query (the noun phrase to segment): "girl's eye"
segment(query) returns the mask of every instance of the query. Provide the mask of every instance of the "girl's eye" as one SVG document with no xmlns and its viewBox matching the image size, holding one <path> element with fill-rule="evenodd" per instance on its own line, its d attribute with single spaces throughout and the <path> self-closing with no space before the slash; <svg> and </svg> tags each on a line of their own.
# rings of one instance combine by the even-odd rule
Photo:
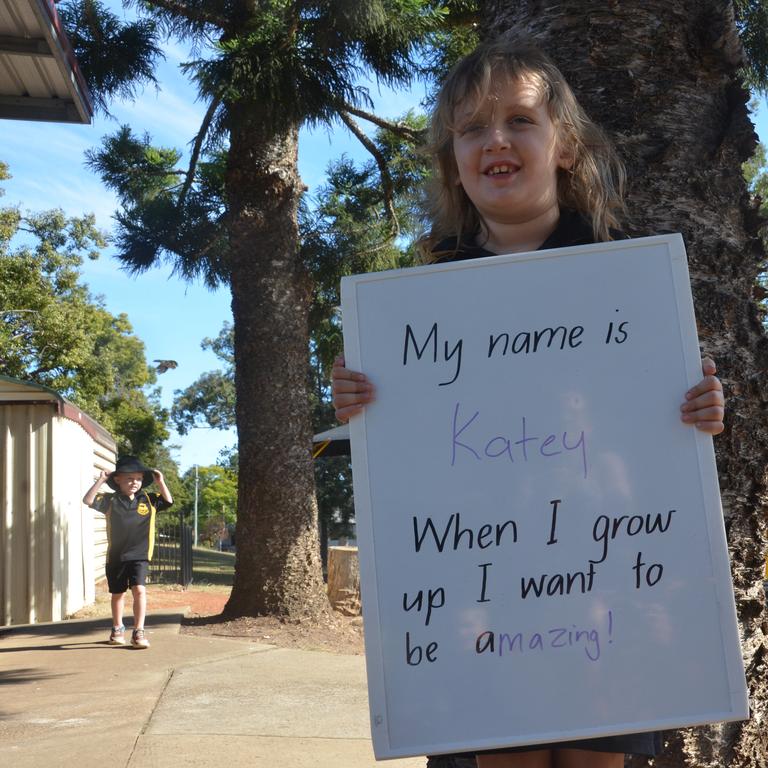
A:
<svg viewBox="0 0 768 768">
<path fill-rule="evenodd" d="M 511 118 L 509 122 L 514 125 L 515 124 L 523 125 L 526 124 L 531 124 L 532 122 L 528 117 L 521 115 L 516 115 Z"/>
<path fill-rule="evenodd" d="M 478 132 L 482 130 L 487 126 L 481 123 L 470 123 L 460 128 L 460 134 L 464 135 Z"/>
</svg>

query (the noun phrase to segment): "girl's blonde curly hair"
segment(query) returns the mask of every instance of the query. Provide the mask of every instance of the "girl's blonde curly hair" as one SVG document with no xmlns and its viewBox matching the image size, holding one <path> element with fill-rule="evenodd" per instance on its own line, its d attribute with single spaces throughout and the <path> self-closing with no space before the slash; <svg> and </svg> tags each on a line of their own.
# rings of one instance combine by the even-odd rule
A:
<svg viewBox="0 0 768 768">
<path fill-rule="evenodd" d="M 458 171 L 453 149 L 453 138 L 456 127 L 456 109 L 463 104 L 475 104 L 479 110 L 501 78 L 513 80 L 525 79 L 537 85 L 541 90 L 562 147 L 574 161 L 569 169 L 560 169 L 558 179 L 558 202 L 561 207 L 577 211 L 591 221 L 596 242 L 611 240 L 611 229 L 619 228 L 619 217 L 624 211 L 625 169 L 608 136 L 587 116 L 558 68 L 548 56 L 531 42 L 502 39 L 481 45 L 456 65 L 448 74 L 441 88 L 432 114 L 429 145 L 426 149 L 433 157 L 433 177 L 428 199 L 431 231 L 418 242 L 425 260 L 432 261 L 439 257 L 434 247 L 447 237 L 455 237 L 457 246 L 483 232 L 483 219 L 458 182 Z"/>
</svg>

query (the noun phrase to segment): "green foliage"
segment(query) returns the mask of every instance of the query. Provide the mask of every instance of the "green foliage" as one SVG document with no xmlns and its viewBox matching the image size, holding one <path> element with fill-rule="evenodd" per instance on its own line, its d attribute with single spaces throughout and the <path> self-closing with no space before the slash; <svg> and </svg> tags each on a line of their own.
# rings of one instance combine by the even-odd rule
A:
<svg viewBox="0 0 768 768">
<path fill-rule="evenodd" d="M 742 70 L 742 75 L 749 88 L 765 93 L 768 88 L 768 2 L 764 0 L 734 0 L 733 7 L 737 26 L 746 57 L 746 63 Z"/>
<path fill-rule="evenodd" d="M 337 0 L 333 2 L 292 2 L 273 0 L 251 5 L 249 15 L 238 25 L 228 25 L 224 35 L 213 47 L 213 56 L 184 65 L 196 81 L 201 94 L 207 100 L 219 97 L 226 104 L 251 104 L 261 125 L 280 133 L 297 124 L 330 123 L 341 103 L 355 104 L 370 103 L 366 90 L 355 84 L 364 71 L 371 72 L 379 80 L 389 85 L 402 85 L 410 82 L 416 69 L 413 57 L 419 43 L 441 24 L 444 13 L 440 7 L 415 0 Z"/>
<path fill-rule="evenodd" d="M 449 0 L 441 4 L 444 15 L 444 24 L 433 31 L 428 37 L 428 43 L 425 47 L 421 67 L 421 74 L 430 82 L 439 84 L 456 62 L 475 48 L 479 42 L 478 26 L 479 18 L 479 2 L 475 0 Z"/>
<path fill-rule="evenodd" d="M 217 370 L 204 373 L 191 385 L 184 390 L 176 390 L 171 416 L 178 432 L 183 435 L 196 426 L 206 426 L 216 429 L 228 429 L 235 425 L 234 349 L 234 332 L 231 324 L 226 323 L 216 339 L 205 338 L 201 344 L 202 349 L 211 349 L 226 366 L 224 370 Z"/>
<path fill-rule="evenodd" d="M 204 530 L 208 521 L 213 521 L 217 529 L 222 523 L 225 525 L 234 523 L 236 519 L 238 473 L 230 466 L 210 465 L 197 467 L 198 485 L 198 530 Z M 192 518 L 194 507 L 195 483 L 195 468 L 191 467 L 184 475 L 182 481 L 184 488 L 183 502 L 179 505 L 188 523 Z"/>
<path fill-rule="evenodd" d="M 206 518 L 221 516 L 228 523 L 235 522 L 237 503 L 237 476 L 225 468 L 213 465 L 215 466 L 199 467 L 200 479 L 200 487 L 199 504 Z"/>
<path fill-rule="evenodd" d="M 167 259 L 184 279 L 202 277 L 210 286 L 228 280 L 230 238 L 240 237 L 238 228 L 227 228 L 227 199 L 243 195 L 237 179 L 254 179 L 252 173 L 225 173 L 228 133 L 251 130 L 254 137 L 281 136 L 304 124 L 331 123 L 340 115 L 349 124 L 346 108 L 371 104 L 366 89 L 359 85 L 362 73 L 388 85 L 405 85 L 421 74 L 431 74 L 448 59 L 424 54 L 429 45 L 446 43 L 446 24 L 456 29 L 456 44 L 446 55 L 452 58 L 472 43 L 477 4 L 463 0 L 270 0 L 237 4 L 226 0 L 136 0 L 130 3 L 163 32 L 193 42 L 195 59 L 182 67 L 195 81 L 208 110 L 192 147 L 189 168 L 179 169 L 177 151 L 153 147 L 148 137 L 139 140 L 125 127 L 107 139 L 100 151 L 89 156 L 89 163 L 121 199 L 116 240 L 121 261 L 136 273 Z M 344 158 L 332 168 L 328 184 L 316 206 L 304 205 L 301 216 L 303 264 L 314 282 L 311 325 L 316 426 L 331 418 L 327 374 L 333 354 L 341 347 L 335 308 L 338 303 L 338 283 L 341 275 L 412 263 L 410 244 L 421 216 L 416 185 L 425 172 L 423 162 L 398 135 L 381 133 L 375 138 L 377 162 L 357 167 Z M 177 397 L 173 419 L 183 432 L 201 421 L 220 428 L 234 421 L 233 357 L 224 370 L 207 374 Z M 343 463 L 317 465 L 322 513 L 327 519 L 344 520 L 351 514 L 349 467 Z M 411 124 L 423 129 L 423 118 L 407 117 Z M 77 8 L 95 5 L 79 0 Z M 232 332 L 225 327 L 219 339 Z"/>
<path fill-rule="evenodd" d="M 94 259 L 106 243 L 105 235 L 96 229 L 93 216 L 69 218 L 57 210 L 38 213 L 23 213 L 15 208 L 0 208 L 0 364 L 5 375 L 42 384 L 56 391 L 82 408 L 115 436 L 120 451 L 150 456 L 168 436 L 166 412 L 157 404 L 156 396 L 145 394 L 145 388 L 154 382 L 155 374 L 146 362 L 143 342 L 136 337 L 126 315 L 112 316 L 80 281 L 83 256 Z M 8 178 L 7 166 L 0 162 L 0 178 Z"/>
<path fill-rule="evenodd" d="M 158 43 L 156 24 L 150 18 L 124 24 L 98 0 L 69 0 L 58 5 L 57 10 L 93 99 L 95 108 L 108 115 L 108 103 L 114 97 L 133 98 L 138 88 L 146 84 L 155 83 L 154 68 L 158 59 L 163 55 Z"/>
<path fill-rule="evenodd" d="M 765 207 L 768 202 L 768 172 L 766 169 L 766 151 L 765 147 L 762 143 L 758 143 L 752 157 L 742 165 L 743 174 L 752 194 L 759 197 L 761 201 L 761 209 L 764 212 Z"/>
<path fill-rule="evenodd" d="M 766 149 L 763 144 L 759 143 L 752 158 L 741 166 L 752 196 L 760 203 L 760 212 L 764 220 L 768 222 L 768 168 L 766 164 Z M 764 325 L 768 326 L 768 272 L 763 272 L 758 277 L 758 283 L 755 287 L 755 294 L 761 305 Z M 764 226 L 761 231 L 764 247 L 768 252 L 768 226 Z"/>
<path fill-rule="evenodd" d="M 223 226 L 225 209 L 223 188 L 225 155 L 216 153 L 196 167 L 196 183 L 181 200 L 182 182 L 187 173 L 176 169 L 181 156 L 178 150 L 151 146 L 149 135 L 138 139 L 128 126 L 123 126 L 113 135 L 105 138 L 101 150 L 87 152 L 87 164 L 100 175 L 105 184 L 118 194 L 122 207 L 116 215 L 118 226 L 116 238 L 119 259 L 134 273 L 145 271 L 162 259 L 170 262 L 179 276 L 189 280 L 200 277 L 212 288 L 228 277 L 226 264 L 226 234 Z"/>
<path fill-rule="evenodd" d="M 374 142 L 389 173 L 393 194 L 392 209 L 398 223 L 399 236 L 394 238 L 380 167 L 372 160 L 357 166 L 345 156 L 329 166 L 326 185 L 321 188 L 312 208 L 305 202 L 300 212 L 301 254 L 312 279 L 313 289 L 310 322 L 314 354 L 320 359 L 326 379 L 334 358 L 341 350 L 341 333 L 336 309 L 340 304 L 340 278 L 347 275 L 408 266 L 414 262 L 415 255 L 411 244 L 420 232 L 423 220 L 420 190 L 429 171 L 427 158 L 420 154 L 412 140 L 386 130 L 378 130 Z M 427 118 L 409 113 L 398 121 L 419 132 L 425 127 Z"/>
<path fill-rule="evenodd" d="M 314 431 L 322 431 L 336 423 L 330 400 L 330 368 L 334 357 L 342 350 L 342 336 L 336 309 L 340 303 L 339 288 L 341 276 L 408 265 L 414 262 L 412 242 L 420 232 L 422 219 L 419 188 L 428 171 L 426 159 L 416 151 L 412 141 L 389 131 L 379 130 L 374 142 L 390 173 L 394 195 L 394 210 L 399 223 L 400 237 L 393 239 L 379 166 L 373 160 L 358 166 L 345 157 L 328 168 L 328 182 L 320 191 L 311 208 L 307 200 L 303 202 L 300 218 L 302 259 L 312 279 L 313 297 L 310 320 L 312 366 L 310 372 Z M 177 392 L 171 417 L 181 435 L 198 426 L 225 429 L 235 424 L 234 360 L 234 329 L 226 323 L 217 338 L 203 340 L 202 347 L 213 351 L 224 365 L 223 369 L 207 372 L 185 390 Z M 327 523 L 343 527 L 353 516 L 351 469 L 348 458 L 321 458 L 315 462 L 315 475 L 320 513 Z M 418 132 L 425 127 L 425 117 L 408 114 L 399 121 Z"/>
<path fill-rule="evenodd" d="M 180 156 L 177 150 L 153 147 L 149 137 L 136 138 L 126 126 L 105 140 L 102 150 L 89 154 L 89 164 L 120 197 L 121 207 L 115 239 L 121 261 L 137 273 L 161 261 L 168 261 L 183 279 L 203 278 L 210 287 L 229 280 L 225 177 L 227 133 L 237 121 L 279 134 L 298 124 L 331 123 L 346 105 L 370 104 L 366 89 L 357 83 L 364 72 L 389 85 L 404 85 L 429 69 L 416 66 L 434 43 L 444 44 L 447 24 L 468 40 L 474 33 L 471 19 L 477 15 L 475 4 L 464 0 L 338 0 L 331 2 L 275 0 L 237 5 L 221 1 L 188 0 L 165 7 L 145 1 L 128 3 L 153 24 L 143 28 L 147 41 L 136 72 L 139 83 L 151 75 L 152 48 L 161 32 L 191 41 L 198 57 L 182 66 L 196 82 L 208 111 L 195 141 L 188 169 L 177 168 Z M 78 45 L 83 38 L 99 50 L 92 56 L 102 66 L 121 57 L 120 26 L 93 0 L 69 0 L 63 19 Z M 104 87 L 104 98 L 115 92 L 104 77 L 94 81 L 96 89 Z"/>
<path fill-rule="evenodd" d="M 173 458 L 167 445 L 158 443 L 145 449 L 135 451 L 135 455 L 139 456 L 146 465 L 158 469 L 163 473 L 166 484 L 171 492 L 174 502 L 171 508 L 159 514 L 165 519 L 176 521 L 189 502 L 188 489 L 179 474 L 179 467 Z M 157 490 L 155 485 L 149 490 Z"/>
</svg>

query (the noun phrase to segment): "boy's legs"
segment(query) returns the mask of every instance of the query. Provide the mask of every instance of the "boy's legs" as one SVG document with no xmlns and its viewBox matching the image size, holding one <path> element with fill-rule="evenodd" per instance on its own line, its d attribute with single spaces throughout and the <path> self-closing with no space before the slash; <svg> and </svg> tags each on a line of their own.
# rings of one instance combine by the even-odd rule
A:
<svg viewBox="0 0 768 768">
<path fill-rule="evenodd" d="M 128 587 L 127 577 L 124 566 L 121 562 L 111 562 L 107 561 L 105 569 L 111 600 L 112 628 L 108 642 L 113 645 L 122 645 L 125 643 L 123 621 L 125 592 Z"/>
<path fill-rule="evenodd" d="M 144 585 L 135 585 L 131 587 L 133 601 L 134 629 L 143 629 L 146 615 L 146 590 Z"/>
<path fill-rule="evenodd" d="M 149 648 L 149 643 L 144 632 L 144 626 L 146 614 L 146 590 L 145 586 L 149 565 L 147 561 L 133 561 L 131 565 L 131 573 L 129 581 L 133 598 L 134 627 L 131 640 L 131 645 L 136 648 Z"/>
<path fill-rule="evenodd" d="M 113 626 L 115 628 L 122 626 L 123 624 L 124 604 L 125 592 L 111 594 L 111 610 Z"/>
</svg>

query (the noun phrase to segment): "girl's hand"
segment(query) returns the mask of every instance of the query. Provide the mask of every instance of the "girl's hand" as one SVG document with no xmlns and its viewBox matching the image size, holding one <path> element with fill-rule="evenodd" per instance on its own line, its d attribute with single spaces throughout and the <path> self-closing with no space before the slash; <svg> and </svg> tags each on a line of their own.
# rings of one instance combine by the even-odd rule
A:
<svg viewBox="0 0 768 768">
<path fill-rule="evenodd" d="M 351 371 L 346 368 L 344 358 L 342 354 L 335 359 L 332 370 L 332 385 L 333 403 L 337 419 L 342 422 L 347 422 L 350 417 L 361 412 L 365 404 L 372 402 L 374 398 L 374 390 L 373 386 L 362 373 Z"/>
<path fill-rule="evenodd" d="M 161 471 L 157 469 L 153 469 L 152 471 L 155 482 L 159 484 L 163 482 L 164 481 L 164 477 L 162 472 Z"/>
<path fill-rule="evenodd" d="M 686 393 L 686 401 L 681 407 L 681 418 L 684 423 L 693 425 L 701 431 L 711 435 L 716 435 L 722 432 L 724 428 L 723 420 L 725 411 L 725 403 L 722 385 L 719 379 L 715 376 L 716 370 L 715 362 L 707 356 L 701 360 L 704 379 Z"/>
</svg>

